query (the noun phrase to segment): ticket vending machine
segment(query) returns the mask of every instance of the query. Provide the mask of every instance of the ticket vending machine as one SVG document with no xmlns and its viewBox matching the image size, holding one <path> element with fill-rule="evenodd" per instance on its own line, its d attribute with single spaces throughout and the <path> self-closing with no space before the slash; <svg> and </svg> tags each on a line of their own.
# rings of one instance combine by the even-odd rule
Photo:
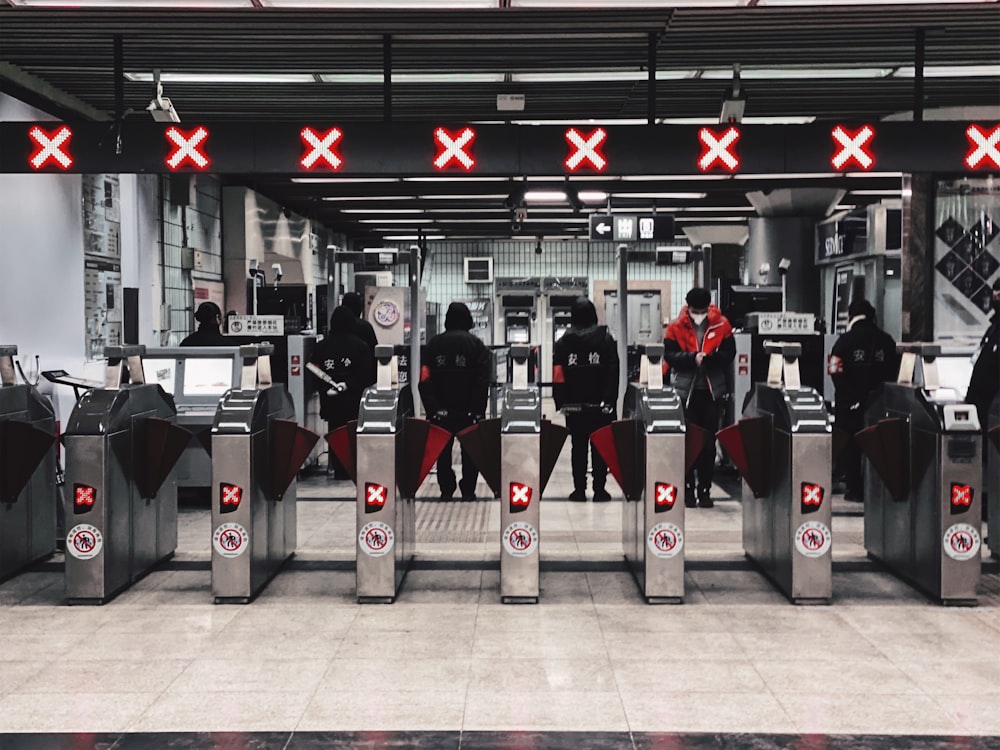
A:
<svg viewBox="0 0 1000 750">
<path fill-rule="evenodd" d="M 252 600 L 294 553 L 296 545 L 296 475 L 320 436 L 298 425 L 291 397 L 282 383 L 272 383 L 269 358 L 274 348 L 268 344 L 241 346 L 242 372 L 240 387 L 229 390 L 218 404 L 211 434 L 212 478 L 212 591 L 215 603 L 246 603 Z"/>
<path fill-rule="evenodd" d="M 940 388 L 936 363 L 940 348 L 938 344 L 914 342 L 897 345 L 902 356 L 898 381 L 884 385 L 881 396 L 870 405 L 865 416 L 866 427 L 855 437 L 868 460 L 865 473 L 865 522 L 864 543 L 870 557 L 880 561 L 896 574 L 944 605 L 976 605 L 981 566 L 982 436 L 976 407 L 957 401 L 952 391 Z"/>
<path fill-rule="evenodd" d="M 106 346 L 106 374 L 104 387 L 87 391 L 75 405 L 63 437 L 66 453 L 67 521 L 65 572 L 67 602 L 102 604 L 150 571 L 157 563 L 172 556 L 177 543 L 177 490 L 174 468 L 192 434 L 177 425 L 174 399 L 157 384 L 145 384 L 141 360 L 145 346 Z"/>
<path fill-rule="evenodd" d="M 56 488 L 55 421 L 52 405 L 33 385 L 16 383 L 13 357 L 17 355 L 17 346 L 0 344 L 0 581 L 5 579 L 35 561 L 55 552 L 57 492 Z"/>
<path fill-rule="evenodd" d="M 820 392 L 801 384 L 797 365 L 802 348 L 800 343 L 768 343 L 765 348 L 770 358 L 766 382 L 757 383 L 739 421 L 719 432 L 718 438 L 743 477 L 743 541 L 745 552 L 794 604 L 828 603 L 832 596 L 832 504 L 831 497 L 832 425 Z"/>
</svg>

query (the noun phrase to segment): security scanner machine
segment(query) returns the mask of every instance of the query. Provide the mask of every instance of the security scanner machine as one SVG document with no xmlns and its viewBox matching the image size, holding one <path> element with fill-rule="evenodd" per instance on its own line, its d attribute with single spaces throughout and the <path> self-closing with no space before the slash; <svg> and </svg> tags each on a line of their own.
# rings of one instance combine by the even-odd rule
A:
<svg viewBox="0 0 1000 750">
<path fill-rule="evenodd" d="M 67 602 L 101 604 L 147 573 L 157 563 L 173 555 L 177 540 L 177 488 L 173 468 L 192 435 L 177 424 L 173 398 L 158 384 L 145 383 L 142 362 L 145 346 L 110 346 L 105 348 L 106 366 L 104 387 L 87 391 L 75 405 L 63 437 L 66 453 L 67 521 L 65 572 Z"/>
<path fill-rule="evenodd" d="M 483 421 L 459 433 L 460 441 L 493 491 L 501 499 L 500 576 L 501 599 L 505 603 L 537 603 L 539 593 L 540 501 L 568 433 L 565 428 L 542 419 L 540 390 L 537 385 L 529 385 L 528 376 L 530 349 L 523 344 L 510 347 L 510 359 L 513 369 L 512 383 L 504 392 L 500 418 Z"/>
<path fill-rule="evenodd" d="M 797 362 L 802 352 L 801 344 L 770 342 L 764 347 L 770 358 L 767 380 L 756 384 L 740 420 L 720 432 L 718 438 L 743 477 L 743 543 L 745 552 L 792 602 L 797 604 L 828 603 L 832 596 L 831 470 L 832 426 L 821 394 L 815 389 L 801 384 Z"/>
<path fill-rule="evenodd" d="M 935 343 L 904 343 L 897 347 L 902 354 L 898 381 L 884 386 L 881 396 L 870 405 L 865 414 L 866 428 L 855 437 L 868 460 L 865 470 L 865 520 L 864 543 L 870 557 L 879 560 L 895 573 L 943 604 L 976 605 L 981 568 L 982 438 L 976 407 L 956 401 L 953 391 L 940 389 L 936 360 L 941 348 Z"/>
<path fill-rule="evenodd" d="M 594 432 L 590 438 L 623 491 L 626 499 L 622 505 L 622 540 L 625 559 L 648 603 L 681 603 L 684 597 L 685 541 L 685 508 L 683 500 L 685 476 L 705 443 L 705 432 L 694 425 L 686 425 L 682 400 L 673 388 L 663 386 L 662 363 L 663 345 L 646 345 L 645 354 L 648 364 L 647 384 L 631 383 L 624 404 L 624 418 Z"/>
<path fill-rule="evenodd" d="M 51 402 L 31 384 L 17 384 L 13 359 L 18 351 L 15 345 L 0 345 L 0 581 L 33 562 L 55 552 L 57 495 L 56 487 L 55 418 Z"/>
<path fill-rule="evenodd" d="M 262 589 L 293 554 L 296 546 L 296 474 L 320 436 L 297 425 L 292 401 L 284 385 L 272 382 L 270 367 L 271 344 L 241 345 L 242 370 L 240 386 L 226 392 L 217 407 L 211 434 L 212 490 L 212 591 L 215 603 L 247 603 Z"/>
<path fill-rule="evenodd" d="M 1000 393 L 992 402 L 987 418 L 987 440 L 984 449 L 984 474 L 986 478 L 986 487 L 988 495 L 988 532 L 989 548 L 994 557 L 1000 557 Z"/>
<path fill-rule="evenodd" d="M 333 431 L 327 437 L 330 448 L 343 464 L 357 486 L 357 507 L 356 578 L 357 598 L 360 603 L 390 603 L 394 601 L 414 553 L 415 531 L 415 494 L 451 437 L 451 433 L 424 420 L 413 418 L 412 390 L 392 380 L 393 346 L 380 344 L 376 349 L 377 375 L 376 384 L 365 391 L 360 404 L 359 419 Z"/>
</svg>

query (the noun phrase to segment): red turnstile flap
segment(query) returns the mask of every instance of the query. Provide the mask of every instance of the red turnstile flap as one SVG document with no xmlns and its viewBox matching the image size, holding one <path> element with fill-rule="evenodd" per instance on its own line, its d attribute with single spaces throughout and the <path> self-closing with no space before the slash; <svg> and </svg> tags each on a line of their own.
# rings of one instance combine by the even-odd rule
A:
<svg viewBox="0 0 1000 750">
<path fill-rule="evenodd" d="M 771 418 L 766 416 L 741 419 L 720 431 L 716 436 L 756 498 L 766 495 L 770 488 L 770 478 Z"/>
<path fill-rule="evenodd" d="M 55 443 L 57 437 L 26 422 L 11 420 L 0 421 L 0 502 L 13 504 L 46 454 Z"/>
<path fill-rule="evenodd" d="M 569 432 L 565 427 L 555 424 L 548 420 L 542 420 L 540 436 L 540 492 L 544 493 L 545 488 L 550 478 Z"/>
<path fill-rule="evenodd" d="M 212 452 L 212 427 L 205 427 L 194 434 L 197 442 L 203 447 L 211 458 Z"/>
<path fill-rule="evenodd" d="M 910 444 L 909 425 L 906 419 L 892 418 L 880 421 L 856 434 L 855 439 L 895 501 L 899 502 L 907 500 L 910 488 Z"/>
<path fill-rule="evenodd" d="M 851 436 L 849 432 L 834 426 L 831 439 L 832 447 L 831 460 L 835 463 L 839 457 L 846 448 L 849 443 Z"/>
<path fill-rule="evenodd" d="M 348 474 L 352 482 L 357 483 L 357 420 L 351 420 L 344 425 L 327 434 L 325 438 L 330 450 L 338 459 Z"/>
<path fill-rule="evenodd" d="M 397 487 L 403 497 L 415 497 L 416 493 L 452 436 L 450 432 L 423 419 L 410 417 L 406 419 L 403 437 L 403 454 L 399 463 L 399 470 L 397 474 Z"/>
<path fill-rule="evenodd" d="M 990 440 L 993 444 L 996 450 L 1000 452 L 1000 424 L 990 429 L 987 434 Z"/>
<path fill-rule="evenodd" d="M 268 426 L 270 495 L 273 500 L 280 501 L 319 439 L 319 435 L 299 425 L 294 419 L 271 419 Z"/>
<path fill-rule="evenodd" d="M 590 440 L 596 450 L 608 466 L 610 472 L 621 488 L 627 500 L 637 501 L 641 499 L 644 482 L 643 440 L 644 434 L 640 422 L 632 419 L 616 421 L 591 433 Z"/>
<path fill-rule="evenodd" d="M 468 455 L 496 497 L 500 497 L 500 439 L 501 419 L 486 419 L 461 431 L 456 435 L 462 448 Z"/>
<path fill-rule="evenodd" d="M 712 436 L 710 431 L 695 424 L 690 423 L 686 425 L 685 440 L 685 474 L 690 472 L 702 450 L 710 443 Z"/>
<path fill-rule="evenodd" d="M 180 458 L 192 437 L 191 432 L 171 421 L 155 417 L 137 420 L 134 427 L 133 446 L 135 465 L 134 481 L 143 498 L 152 498 L 156 496 L 163 483 Z"/>
</svg>

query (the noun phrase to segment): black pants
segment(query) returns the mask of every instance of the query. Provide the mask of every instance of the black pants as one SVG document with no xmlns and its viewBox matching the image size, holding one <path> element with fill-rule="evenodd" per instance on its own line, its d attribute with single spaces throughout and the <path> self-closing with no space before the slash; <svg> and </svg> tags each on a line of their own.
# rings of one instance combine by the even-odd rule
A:
<svg viewBox="0 0 1000 750">
<path fill-rule="evenodd" d="M 462 471 L 461 480 L 457 482 L 455 472 L 452 466 L 452 453 L 455 440 L 454 435 L 475 423 L 471 415 L 459 416 L 433 420 L 435 424 L 451 432 L 453 436 L 448 442 L 438 458 L 437 465 L 437 479 L 443 497 L 451 497 L 458 486 L 462 497 L 472 497 L 475 493 L 475 489 L 478 479 L 478 470 L 464 449 L 461 450 L 461 461 Z"/>
<path fill-rule="evenodd" d="M 719 404 L 707 389 L 694 389 L 685 408 L 685 418 L 687 423 L 697 425 L 709 432 L 710 436 L 695 462 L 693 468 L 686 477 L 686 483 L 690 488 L 695 486 L 702 490 L 710 490 L 713 480 L 716 455 L 715 435 L 718 430 L 719 416 Z"/>
<path fill-rule="evenodd" d="M 593 475 L 593 491 L 605 490 L 608 466 L 594 447 L 590 445 L 590 435 L 595 431 L 611 423 L 616 415 L 604 413 L 599 407 L 580 411 L 566 413 L 566 425 L 571 437 L 571 462 L 574 490 L 585 492 L 588 460 L 588 448 L 590 449 Z"/>
<path fill-rule="evenodd" d="M 835 411 L 835 422 L 836 428 L 845 432 L 850 436 L 839 458 L 838 465 L 845 478 L 846 492 L 859 497 L 863 495 L 862 460 L 862 452 L 854 436 L 864 428 L 864 413 L 862 408 L 852 409 L 845 407 L 837 407 Z"/>
</svg>

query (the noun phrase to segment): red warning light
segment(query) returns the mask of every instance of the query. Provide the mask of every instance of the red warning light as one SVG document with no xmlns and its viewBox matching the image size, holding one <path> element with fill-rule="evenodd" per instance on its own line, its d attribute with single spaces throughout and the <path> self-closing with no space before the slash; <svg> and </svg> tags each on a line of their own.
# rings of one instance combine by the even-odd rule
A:
<svg viewBox="0 0 1000 750">
<path fill-rule="evenodd" d="M 242 488 L 236 485 L 220 483 L 220 504 L 222 512 L 230 512 L 236 510 L 240 504 L 242 497 Z"/>
<path fill-rule="evenodd" d="M 739 128 L 731 126 L 719 134 L 707 128 L 700 128 L 698 136 L 704 148 L 698 162 L 698 166 L 701 171 L 705 172 L 717 166 L 733 172 L 740 166 L 740 160 L 735 151 L 735 145 L 741 134 Z"/>
<path fill-rule="evenodd" d="M 36 125 L 31 127 L 28 133 L 29 137 L 36 147 L 34 152 L 29 158 L 29 165 L 36 170 L 40 170 L 49 164 L 67 171 L 74 163 L 67 146 L 73 134 L 71 129 L 65 125 L 60 126 L 50 133 Z"/>
<path fill-rule="evenodd" d="M 958 510 L 964 510 L 969 508 L 972 503 L 974 490 L 970 485 L 966 485 L 951 483 L 951 504 L 953 509 Z"/>
<path fill-rule="evenodd" d="M 1000 123 L 988 132 L 974 124 L 970 124 L 966 131 L 970 147 L 970 151 L 965 158 L 966 165 L 970 168 L 986 167 L 992 169 L 1000 169 Z"/>
<path fill-rule="evenodd" d="M 869 170 L 874 166 L 875 160 L 873 155 L 869 149 L 875 134 L 874 127 L 865 124 L 853 134 L 838 123 L 831 132 L 835 145 L 835 151 L 831 159 L 831 165 L 835 169 L 842 172 L 851 162 L 862 170 Z"/>
<path fill-rule="evenodd" d="M 439 170 L 443 170 L 454 162 L 467 171 L 472 169 L 476 163 L 470 152 L 466 150 L 474 141 L 476 134 L 472 128 L 466 127 L 454 135 L 443 128 L 439 127 L 434 130 L 434 140 L 440 148 L 433 162 L 434 167 Z"/>
<path fill-rule="evenodd" d="M 668 483 L 656 482 L 654 485 L 654 499 L 656 512 L 661 512 L 672 509 L 677 499 L 677 486 Z"/>
<path fill-rule="evenodd" d="M 374 483 L 365 483 L 365 509 L 367 513 L 375 512 L 382 509 L 386 504 L 388 492 L 386 487 L 380 484 Z"/>
<path fill-rule="evenodd" d="M 607 160 L 601 152 L 602 145 L 607 137 L 607 132 L 602 128 L 597 128 L 584 137 L 576 128 L 569 128 L 565 133 L 565 139 L 572 149 L 565 161 L 566 168 L 570 171 L 576 171 L 583 166 L 588 165 L 598 171 L 603 171 L 607 165 Z"/>
<path fill-rule="evenodd" d="M 166 166 L 172 170 L 176 170 L 187 164 L 199 170 L 204 170 L 209 166 L 210 161 L 206 154 L 202 151 L 202 147 L 209 135 L 209 131 L 201 125 L 187 134 L 174 126 L 170 126 L 165 132 L 168 141 L 173 144 L 175 148 L 165 160 Z"/>
<path fill-rule="evenodd" d="M 300 162 L 302 167 L 310 169 L 318 165 L 324 165 L 334 170 L 340 169 L 344 161 L 333 147 L 341 138 L 343 134 L 341 130 L 334 127 L 321 134 L 309 127 L 304 127 L 300 133 L 301 139 L 307 150 Z"/>
<path fill-rule="evenodd" d="M 531 502 L 532 488 L 526 484 L 515 482 L 511 482 L 509 486 L 509 499 L 511 512 L 519 512 L 527 509 Z"/>
<path fill-rule="evenodd" d="M 74 507 L 82 509 L 90 509 L 94 504 L 96 497 L 96 490 L 94 487 L 82 484 L 74 484 Z"/>
<path fill-rule="evenodd" d="M 802 482 L 801 487 L 801 504 L 803 512 L 813 511 L 818 509 L 822 504 L 824 497 L 824 489 L 822 485 L 806 482 Z"/>
</svg>

